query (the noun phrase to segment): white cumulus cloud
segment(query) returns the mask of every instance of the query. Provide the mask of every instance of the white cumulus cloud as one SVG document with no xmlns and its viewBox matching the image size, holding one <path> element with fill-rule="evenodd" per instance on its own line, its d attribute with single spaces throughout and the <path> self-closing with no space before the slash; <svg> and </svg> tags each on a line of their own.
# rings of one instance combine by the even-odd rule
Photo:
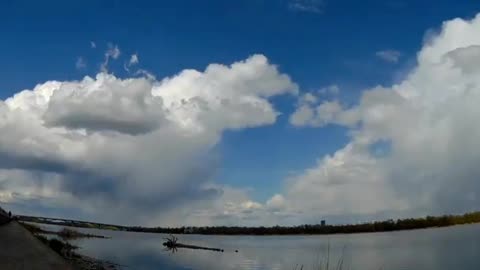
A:
<svg viewBox="0 0 480 270">
<path fill-rule="evenodd" d="M 480 15 L 471 20 L 454 19 L 444 23 L 440 32 L 429 39 L 418 54 L 418 64 L 408 75 L 404 81 L 389 87 L 378 87 L 365 91 L 357 105 L 350 107 L 343 106 L 335 101 L 327 101 L 315 106 L 300 102 L 298 110 L 290 117 L 293 125 L 322 126 L 329 124 L 341 125 L 348 128 L 352 139 L 345 147 L 319 160 L 317 165 L 290 179 L 284 195 L 287 202 L 299 209 L 307 209 L 306 213 L 313 216 L 394 213 L 435 214 L 449 212 L 464 212 L 476 209 L 480 201 L 480 150 L 476 139 L 480 137 L 480 129 L 477 119 L 480 113 Z M 381 155 L 371 149 L 381 144 L 385 148 Z"/>
<path fill-rule="evenodd" d="M 14 204 L 28 212 L 32 206 L 70 213 L 75 209 L 83 209 L 78 215 L 113 222 L 130 222 L 152 220 L 167 223 L 179 222 L 203 207 L 211 207 L 218 210 L 217 215 L 225 209 L 217 205 L 220 199 L 237 205 L 242 213 L 258 210 L 262 206 L 243 195 L 226 199 L 228 188 L 212 183 L 218 160 L 213 148 L 220 142 L 223 132 L 230 129 L 240 129 L 271 124 L 275 122 L 278 113 L 269 101 L 269 97 L 296 92 L 298 88 L 287 75 L 283 74 L 262 55 L 255 55 L 231 65 L 211 64 L 203 71 L 185 70 L 174 76 L 158 80 L 143 78 L 122 79 L 106 73 L 99 73 L 95 78 L 87 77 L 79 81 L 50 81 L 37 85 L 34 89 L 22 91 L 0 103 L 0 157 L 2 161 L 0 168 L 0 198 Z M 118 54 L 113 46 L 107 57 L 116 58 Z M 159 216 L 148 218 L 147 210 Z M 207 224 L 212 217 L 204 216 L 203 222 Z M 173 214 L 172 208 L 181 211 Z M 167 216 L 172 219 L 160 219 Z"/>
</svg>

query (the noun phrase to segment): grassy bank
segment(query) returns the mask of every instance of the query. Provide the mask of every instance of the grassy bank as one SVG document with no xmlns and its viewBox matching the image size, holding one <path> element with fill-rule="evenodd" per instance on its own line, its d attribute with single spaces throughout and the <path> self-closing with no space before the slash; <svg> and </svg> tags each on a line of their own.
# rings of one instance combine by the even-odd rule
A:
<svg viewBox="0 0 480 270">
<path fill-rule="evenodd" d="M 85 235 L 79 232 L 65 228 L 59 232 L 52 232 L 44 230 L 37 226 L 22 222 L 20 223 L 39 240 L 58 254 L 65 259 L 71 262 L 78 270 L 118 270 L 120 269 L 119 265 L 109 262 L 95 259 L 87 256 L 81 255 L 74 251 L 79 248 L 66 241 L 66 239 L 75 239 Z M 44 236 L 46 234 L 54 234 L 60 236 L 64 241 L 54 238 L 50 239 Z"/>
</svg>

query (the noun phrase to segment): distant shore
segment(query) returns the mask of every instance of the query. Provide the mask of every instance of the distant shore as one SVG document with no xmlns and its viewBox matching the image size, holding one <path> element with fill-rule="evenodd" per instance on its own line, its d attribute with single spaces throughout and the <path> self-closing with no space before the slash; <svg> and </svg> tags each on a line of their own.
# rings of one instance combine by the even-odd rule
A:
<svg viewBox="0 0 480 270">
<path fill-rule="evenodd" d="M 39 217 L 17 215 L 18 220 L 30 222 L 49 224 L 64 226 L 110 230 L 171 234 L 191 234 L 214 235 L 316 235 L 339 234 L 367 233 L 396 231 L 443 227 L 466 224 L 480 223 L 480 211 L 457 215 L 429 216 L 426 217 L 379 221 L 357 224 L 331 225 L 317 224 L 293 226 L 289 227 L 285 226 L 261 227 L 220 226 L 210 227 L 182 227 L 172 228 L 154 227 L 124 226 L 66 219 Z"/>
</svg>

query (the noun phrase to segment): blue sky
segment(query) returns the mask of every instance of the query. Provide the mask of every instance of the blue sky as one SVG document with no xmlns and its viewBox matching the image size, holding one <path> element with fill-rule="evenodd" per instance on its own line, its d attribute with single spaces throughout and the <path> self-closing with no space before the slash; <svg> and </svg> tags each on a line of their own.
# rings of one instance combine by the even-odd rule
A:
<svg viewBox="0 0 480 270">
<path fill-rule="evenodd" d="M 77 78 L 98 71 L 98 62 L 103 55 L 90 49 L 90 41 L 94 41 L 102 49 L 109 42 L 117 44 L 127 53 L 139 52 L 143 66 L 160 77 L 173 74 L 185 68 L 203 68 L 211 62 L 230 63 L 255 53 L 262 53 L 266 55 L 305 89 L 318 88 L 331 83 L 343 84 L 351 91 L 380 83 L 389 83 L 392 79 L 392 74 L 410 61 L 414 61 L 414 54 L 419 49 L 426 30 L 438 28 L 440 23 L 449 18 L 474 16 L 479 4 L 472 1 L 435 1 L 435 6 L 428 1 L 330 1 L 320 4 L 321 13 L 292 10 L 289 1 L 246 0 L 242 1 L 143 1 L 128 3 L 121 1 L 9 1 L 2 3 L 1 18 L 2 43 L 0 47 L 4 64 L 1 71 L 10 79 L 1 81 L 2 97 L 50 78 L 67 79 Z M 374 57 L 376 50 L 395 49 L 404 53 L 400 65 L 392 66 L 383 64 Z M 90 64 L 86 70 L 77 71 L 74 64 L 77 56 L 83 56 Z"/>
<path fill-rule="evenodd" d="M 2 36 L 0 44 L 0 98 L 5 99 L 24 89 L 32 89 L 35 85 L 49 80 L 70 81 L 97 74 L 109 44 L 117 45 L 121 51 L 119 59 L 110 62 L 109 71 L 119 77 L 125 78 L 131 75 L 122 68 L 132 54 L 137 54 L 140 60 L 139 67 L 150 72 L 160 79 L 167 76 L 172 76 L 185 69 L 203 70 L 211 63 L 228 64 L 243 60 L 254 54 L 262 54 L 283 73 L 287 74 L 299 87 L 300 93 L 310 92 L 334 85 L 340 89 L 337 99 L 348 106 L 356 105 L 364 90 L 379 85 L 389 86 L 405 79 L 405 75 L 417 64 L 417 55 L 427 34 L 441 31 L 442 22 L 457 17 L 466 19 L 473 18 L 480 8 L 480 3 L 475 1 L 419 1 L 397 0 L 373 1 L 321 0 L 294 0 L 192 1 L 5 1 L 0 4 L 0 32 Z M 238 188 L 251 188 L 252 201 L 266 201 L 275 194 L 282 192 L 286 179 L 314 166 L 319 159 L 342 148 L 350 141 L 349 128 L 336 125 L 328 125 L 322 128 L 303 128 L 290 125 L 289 118 L 299 104 L 295 95 L 281 95 L 270 100 L 281 114 L 273 125 L 225 132 L 220 143 L 215 148 L 219 164 L 214 177 L 217 182 Z M 80 57 L 85 64 L 80 68 L 75 65 Z"/>
</svg>

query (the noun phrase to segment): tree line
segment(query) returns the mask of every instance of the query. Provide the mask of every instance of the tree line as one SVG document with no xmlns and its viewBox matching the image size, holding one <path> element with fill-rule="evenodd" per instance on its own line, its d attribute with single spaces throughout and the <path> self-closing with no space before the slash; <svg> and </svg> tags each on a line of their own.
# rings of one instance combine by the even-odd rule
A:
<svg viewBox="0 0 480 270">
<path fill-rule="evenodd" d="M 429 216 L 422 218 L 414 218 L 380 221 L 356 224 L 336 225 L 309 224 L 295 226 L 251 227 L 229 226 L 199 227 L 188 227 L 166 228 L 158 227 L 154 228 L 136 227 L 127 227 L 128 232 L 129 231 L 174 234 L 195 234 L 218 235 L 285 235 L 308 234 L 345 234 L 358 233 L 381 232 L 418 229 L 437 227 L 442 227 L 473 223 L 480 223 L 480 212 L 473 212 L 460 215 Z"/>
</svg>

